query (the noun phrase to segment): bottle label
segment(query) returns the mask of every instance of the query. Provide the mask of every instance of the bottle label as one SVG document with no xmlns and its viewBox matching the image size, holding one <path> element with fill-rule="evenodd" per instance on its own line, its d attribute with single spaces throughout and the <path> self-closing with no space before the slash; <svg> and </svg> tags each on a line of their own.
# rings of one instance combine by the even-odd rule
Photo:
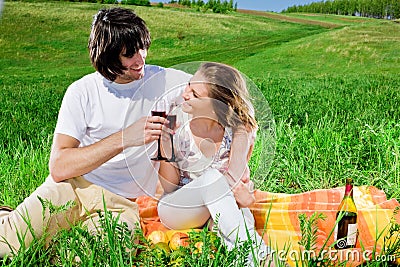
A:
<svg viewBox="0 0 400 267">
<path fill-rule="evenodd" d="M 347 224 L 347 233 L 343 233 L 339 234 L 339 228 L 337 224 L 334 230 L 334 241 L 338 243 L 335 246 L 336 248 L 341 249 L 351 246 L 355 246 L 356 245 L 357 237 L 357 223 L 353 224 Z"/>
<path fill-rule="evenodd" d="M 357 234 L 357 223 L 353 224 L 348 224 L 347 239 L 347 245 L 354 246 L 356 244 Z"/>
</svg>

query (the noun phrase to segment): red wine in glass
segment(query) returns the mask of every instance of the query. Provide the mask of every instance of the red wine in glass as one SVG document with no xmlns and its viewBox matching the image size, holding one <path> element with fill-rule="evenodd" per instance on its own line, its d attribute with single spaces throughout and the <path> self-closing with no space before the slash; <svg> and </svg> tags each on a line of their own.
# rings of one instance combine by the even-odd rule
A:
<svg viewBox="0 0 400 267">
<path fill-rule="evenodd" d="M 152 112 L 152 116 L 157 116 L 166 118 L 167 117 L 166 112 L 167 111 L 152 111 L 151 114 Z"/>
<path fill-rule="evenodd" d="M 169 125 L 167 126 L 171 129 L 174 129 L 176 126 L 176 115 L 168 115 L 167 118 L 168 122 L 169 120 Z"/>
<path fill-rule="evenodd" d="M 165 101 L 161 100 L 162 101 L 156 102 L 154 110 L 150 113 L 152 113 L 152 116 L 157 116 L 161 117 L 166 118 L 166 105 Z M 159 161 L 162 160 L 167 160 L 167 158 L 163 157 L 161 153 L 161 143 L 160 145 L 161 139 L 161 135 L 160 137 L 157 141 L 157 156 L 150 159 L 153 160 Z"/>
<path fill-rule="evenodd" d="M 176 115 L 170 114 L 167 117 L 168 122 L 169 120 L 169 125 L 167 126 L 171 129 L 174 129 L 176 126 Z M 174 135 L 170 134 L 171 146 L 171 150 L 172 150 L 171 154 L 171 158 L 165 161 L 170 162 L 174 162 L 176 161 L 176 157 L 174 151 L 173 136 Z"/>
</svg>

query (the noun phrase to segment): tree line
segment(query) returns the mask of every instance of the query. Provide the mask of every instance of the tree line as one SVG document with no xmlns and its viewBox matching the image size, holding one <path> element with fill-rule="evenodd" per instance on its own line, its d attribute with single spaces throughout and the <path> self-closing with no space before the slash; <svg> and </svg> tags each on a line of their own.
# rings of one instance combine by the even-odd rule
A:
<svg viewBox="0 0 400 267">
<path fill-rule="evenodd" d="M 316 13 L 341 15 L 358 16 L 373 18 L 396 19 L 400 19 L 400 0 L 326 0 L 328 1 L 315 2 L 305 5 L 296 5 L 289 7 L 283 11 L 284 13 L 299 12 Z"/>
<path fill-rule="evenodd" d="M 86 2 L 91 3 L 110 4 L 117 4 L 119 3 L 127 5 L 135 5 L 146 6 L 150 6 L 151 4 L 149 0 L 9 0 L 7 1 L 12 1 L 31 2 L 48 2 L 57 1 L 76 2 Z"/>
<path fill-rule="evenodd" d="M 208 0 L 206 3 L 202 0 L 171 0 L 169 3 L 173 4 L 174 3 L 200 11 L 207 12 L 205 11 L 211 10 L 215 13 L 226 13 L 234 11 L 237 11 L 237 3 L 235 3 L 231 0 L 227 1 L 228 0 Z M 151 6 L 150 0 L 7 0 L 10 1 L 39 2 L 54 1 L 83 2 L 109 4 L 117 4 L 119 3 L 123 5 Z M 163 3 L 159 2 L 157 6 L 163 7 Z"/>
<path fill-rule="evenodd" d="M 202 0 L 171 0 L 169 3 L 173 4 L 176 3 L 182 6 L 187 6 L 185 7 L 193 8 L 199 11 L 204 11 L 211 10 L 215 13 L 226 13 L 237 10 L 237 3 L 234 3 L 233 0 L 228 0 L 230 1 L 225 0 L 221 1 L 222 0 L 207 0 L 209 1 L 205 2 Z"/>
</svg>

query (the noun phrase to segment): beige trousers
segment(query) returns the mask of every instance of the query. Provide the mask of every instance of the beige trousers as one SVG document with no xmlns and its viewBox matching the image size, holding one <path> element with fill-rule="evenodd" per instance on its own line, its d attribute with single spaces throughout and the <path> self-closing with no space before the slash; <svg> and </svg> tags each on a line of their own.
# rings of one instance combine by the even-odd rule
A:
<svg viewBox="0 0 400 267">
<path fill-rule="evenodd" d="M 18 251 L 21 245 L 17 235 L 25 236 L 24 242 L 27 247 L 33 240 L 32 229 L 36 238 L 42 237 L 45 232 L 47 241 L 60 229 L 68 229 L 78 221 L 83 221 L 87 226 L 90 232 L 96 231 L 99 221 L 98 210 L 104 211 L 104 204 L 108 211 L 112 212 L 113 216 L 120 216 L 119 221 L 127 223 L 129 229 L 133 230 L 139 222 L 139 213 L 137 204 L 127 199 L 110 192 L 99 186 L 93 184 L 87 181 L 82 177 L 78 177 L 57 183 L 49 176 L 44 183 L 40 186 L 28 197 L 12 212 L 0 211 L 0 258 L 9 255 L 13 251 Z M 73 201 L 73 203 L 67 210 L 54 214 L 50 214 L 49 209 L 43 210 L 42 202 L 38 198 L 50 201 L 55 206 L 61 206 Z"/>
</svg>

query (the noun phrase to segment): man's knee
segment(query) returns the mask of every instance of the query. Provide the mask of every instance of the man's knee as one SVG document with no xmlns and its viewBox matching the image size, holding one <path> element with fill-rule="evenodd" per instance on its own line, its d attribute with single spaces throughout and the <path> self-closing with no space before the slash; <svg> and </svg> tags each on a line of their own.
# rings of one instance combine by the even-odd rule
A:
<svg viewBox="0 0 400 267">
<path fill-rule="evenodd" d="M 125 212 L 127 211 L 118 211 L 110 212 L 98 211 L 89 215 L 83 223 L 84 226 L 87 227 L 88 232 L 92 234 L 97 234 L 102 232 L 106 229 L 109 229 L 118 225 L 124 227 L 128 230 L 133 232 L 137 227 L 141 227 L 140 226 L 139 214 L 135 214 L 131 211 Z"/>
</svg>

